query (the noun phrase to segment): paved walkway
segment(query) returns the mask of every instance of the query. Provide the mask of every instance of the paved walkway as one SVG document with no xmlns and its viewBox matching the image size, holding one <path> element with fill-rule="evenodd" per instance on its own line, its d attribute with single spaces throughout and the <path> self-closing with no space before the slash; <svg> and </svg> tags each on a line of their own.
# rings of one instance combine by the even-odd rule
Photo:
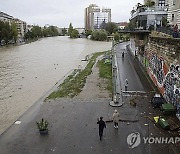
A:
<svg viewBox="0 0 180 154">
<path fill-rule="evenodd" d="M 159 137 L 170 136 L 161 129 L 157 128 L 146 116 L 152 117 L 161 114 L 158 110 L 154 110 L 149 103 L 150 97 L 134 96 L 124 96 L 124 103 L 122 107 L 116 108 L 109 106 L 109 100 L 103 99 L 96 99 L 60 99 L 42 102 L 42 99 L 37 102 L 25 113 L 18 119 L 22 123 L 18 124 L 14 124 L 0 136 L 0 154 L 16 154 L 14 153 L 23 154 L 49 154 L 53 153 L 58 154 L 111 154 L 109 153 L 116 154 L 122 153 L 127 154 L 155 154 L 164 153 L 173 154 L 179 153 L 178 149 L 178 145 L 166 144 L 144 144 L 142 139 L 140 145 L 135 148 L 131 149 L 127 143 L 127 137 L 130 133 L 139 132 L 142 137 Z M 40 120 L 42 117 L 48 120 L 49 124 L 49 135 L 43 136 L 39 135 L 36 125 L 36 121 Z M 100 142 L 98 135 L 98 126 L 96 123 L 98 116 L 103 116 L 105 121 L 107 121 L 107 127 L 104 132 L 103 140 Z M 113 128 L 113 123 L 110 122 L 114 109 L 118 110 L 120 114 L 120 119 L 124 122 L 120 122 L 118 130 Z M 134 99 L 135 105 L 130 104 L 130 100 Z"/>
</svg>

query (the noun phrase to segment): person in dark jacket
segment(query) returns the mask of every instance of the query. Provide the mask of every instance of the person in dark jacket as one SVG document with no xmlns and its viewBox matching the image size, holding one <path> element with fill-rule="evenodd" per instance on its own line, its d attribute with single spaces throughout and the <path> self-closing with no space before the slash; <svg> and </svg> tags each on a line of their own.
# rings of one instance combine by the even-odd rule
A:
<svg viewBox="0 0 180 154">
<path fill-rule="evenodd" d="M 99 121 L 99 117 L 98 120 L 97 124 L 99 124 L 99 135 L 101 141 L 102 138 L 104 128 L 106 128 L 106 125 L 104 121 L 103 120 L 103 116 L 102 118 L 101 116 Z"/>
</svg>

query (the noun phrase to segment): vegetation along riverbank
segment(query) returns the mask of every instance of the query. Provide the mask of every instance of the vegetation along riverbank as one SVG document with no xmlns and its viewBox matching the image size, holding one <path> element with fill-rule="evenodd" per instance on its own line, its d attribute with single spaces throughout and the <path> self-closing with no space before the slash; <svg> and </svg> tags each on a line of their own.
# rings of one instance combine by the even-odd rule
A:
<svg viewBox="0 0 180 154">
<path fill-rule="evenodd" d="M 112 74 L 111 57 L 111 53 L 110 51 L 107 51 L 103 52 L 97 52 L 91 55 L 86 66 L 83 70 L 79 69 L 75 69 L 72 74 L 67 77 L 61 85 L 59 85 L 58 89 L 50 94 L 46 99 L 53 99 L 65 97 L 66 98 L 72 98 L 78 95 L 82 90 L 86 83 L 86 78 L 92 73 L 92 69 L 95 64 L 97 64 L 97 66 L 99 69 L 99 77 L 105 79 L 106 79 L 106 84 L 105 88 L 109 91 L 110 95 L 112 94 Z M 98 85 L 96 86 L 100 86 L 102 85 Z"/>
</svg>

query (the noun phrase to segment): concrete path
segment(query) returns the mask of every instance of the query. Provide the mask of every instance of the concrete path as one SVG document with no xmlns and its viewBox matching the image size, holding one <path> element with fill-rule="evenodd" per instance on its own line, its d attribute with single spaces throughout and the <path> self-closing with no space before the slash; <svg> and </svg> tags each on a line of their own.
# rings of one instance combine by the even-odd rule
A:
<svg viewBox="0 0 180 154">
<path fill-rule="evenodd" d="M 180 153 L 178 144 L 148 144 L 143 142 L 143 137 L 171 137 L 171 135 L 154 125 L 146 116 L 152 117 L 162 114 L 158 109 L 154 110 L 149 102 L 150 97 L 136 96 L 123 96 L 124 102 L 122 107 L 117 108 L 109 106 L 109 100 L 103 98 L 87 99 L 60 99 L 43 102 L 42 99 L 37 102 L 25 113 L 17 120 L 22 122 L 19 124 L 14 124 L 0 136 L 0 154 L 52 154 L 50 153 L 58 154 L 121 154 L 119 153 L 128 154 L 157 154 L 161 153 L 168 154 L 178 154 Z M 42 117 L 48 120 L 49 124 L 49 134 L 45 136 L 41 136 L 38 131 L 36 125 L 36 121 L 39 121 Z M 102 141 L 99 140 L 98 132 L 97 117 L 103 116 L 105 121 L 107 121 L 107 127 L 104 131 L 104 135 Z M 133 148 L 127 143 L 127 139 L 128 135 L 136 132 L 140 133 L 141 141 L 137 147 Z M 119 122 L 119 129 L 114 129 L 112 121 L 110 122 L 114 109 L 117 109 L 120 114 L 120 118 L 123 122 Z M 134 89 L 133 84 L 130 84 L 130 90 L 139 90 L 143 87 L 143 83 L 148 81 L 143 81 Z M 136 105 L 131 105 L 129 101 L 133 99 Z M 121 78 L 124 80 L 123 75 Z M 131 83 L 131 79 L 129 79 L 130 83 Z M 124 65 L 124 67 L 128 65 Z"/>
</svg>

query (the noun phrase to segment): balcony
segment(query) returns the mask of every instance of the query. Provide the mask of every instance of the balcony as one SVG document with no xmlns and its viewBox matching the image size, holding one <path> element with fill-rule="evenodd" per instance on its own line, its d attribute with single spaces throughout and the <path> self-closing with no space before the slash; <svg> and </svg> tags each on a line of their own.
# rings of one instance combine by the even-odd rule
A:
<svg viewBox="0 0 180 154">
<path fill-rule="evenodd" d="M 142 7 L 138 8 L 136 11 L 132 11 L 131 13 L 131 17 L 130 20 L 131 20 L 137 17 L 137 16 L 141 16 L 154 15 L 167 15 L 167 8 L 165 7 L 161 8 L 163 7 Z"/>
</svg>

